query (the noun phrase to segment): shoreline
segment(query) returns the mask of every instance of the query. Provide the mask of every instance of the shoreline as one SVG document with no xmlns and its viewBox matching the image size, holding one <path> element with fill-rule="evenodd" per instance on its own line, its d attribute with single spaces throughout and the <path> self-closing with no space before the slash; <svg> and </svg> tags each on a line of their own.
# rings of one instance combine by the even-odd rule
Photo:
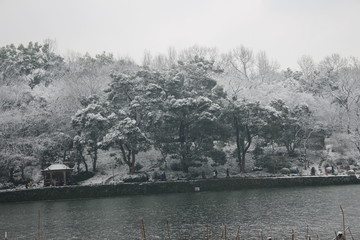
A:
<svg viewBox="0 0 360 240">
<path fill-rule="evenodd" d="M 319 186 L 340 185 L 360 184 L 360 180 L 355 176 L 286 176 L 282 177 L 239 177 L 191 180 L 163 181 L 128 183 L 120 183 L 104 185 L 76 185 L 56 187 L 49 187 L 26 189 L 20 189 L 0 191 L 0 202 L 16 202 L 33 201 L 58 200 L 88 198 L 111 197 L 119 196 L 142 195 L 156 194 L 177 193 L 215 191 L 219 191 L 263 188 L 294 187 Z"/>
</svg>

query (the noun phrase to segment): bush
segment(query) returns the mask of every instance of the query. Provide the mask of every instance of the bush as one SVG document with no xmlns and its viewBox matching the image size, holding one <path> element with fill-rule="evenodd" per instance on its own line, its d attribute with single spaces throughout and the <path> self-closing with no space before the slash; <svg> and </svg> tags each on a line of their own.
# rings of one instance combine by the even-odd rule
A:
<svg viewBox="0 0 360 240">
<path fill-rule="evenodd" d="M 299 173 L 299 171 L 298 167 L 291 167 L 290 169 L 290 173 L 297 174 Z"/>
<path fill-rule="evenodd" d="M 190 177 L 190 178 L 194 179 L 192 178 L 196 178 L 200 176 L 201 176 L 202 172 L 204 172 L 204 168 L 200 167 L 189 167 L 188 172 L 188 173 Z"/>
<path fill-rule="evenodd" d="M 143 165 L 139 163 L 136 163 L 135 167 L 135 171 L 138 171 L 142 169 L 143 167 Z"/>
<path fill-rule="evenodd" d="M 336 165 L 341 166 L 356 165 L 356 160 L 350 157 L 351 158 L 340 158 L 336 160 Z"/>
<path fill-rule="evenodd" d="M 290 174 L 290 169 L 288 168 L 281 168 L 280 171 L 281 174 Z"/>
<path fill-rule="evenodd" d="M 149 179 L 149 175 L 148 177 L 147 173 L 139 173 L 139 174 L 128 176 L 128 177 L 123 179 L 124 182 L 147 182 Z"/>
<path fill-rule="evenodd" d="M 283 168 L 290 168 L 290 165 L 288 159 L 284 156 L 275 156 L 267 154 L 258 158 L 255 162 L 255 166 L 259 167 L 266 168 L 271 172 L 276 172 Z"/>
<path fill-rule="evenodd" d="M 255 159 L 255 164 L 253 164 L 257 167 L 266 168 L 269 166 L 269 162 L 273 161 L 271 160 L 271 156 L 267 154 L 266 154 L 262 156 L 257 156 Z"/>
<path fill-rule="evenodd" d="M 214 149 L 212 150 L 208 153 L 208 157 L 212 158 L 215 163 L 219 165 L 224 165 L 226 162 L 226 156 L 225 152 L 221 150 Z"/>
<path fill-rule="evenodd" d="M 202 162 L 200 161 L 194 161 L 191 165 L 191 167 L 201 167 L 202 166 Z"/>
<path fill-rule="evenodd" d="M 348 164 L 351 165 L 356 165 L 356 160 L 352 158 L 348 158 Z"/>
<path fill-rule="evenodd" d="M 10 189 L 15 188 L 15 185 L 13 183 L 9 182 L 7 183 L 5 183 L 1 184 L 0 182 L 0 190 Z"/>
<path fill-rule="evenodd" d="M 81 172 L 73 176 L 74 180 L 77 182 L 83 181 L 88 179 L 94 176 L 96 174 L 92 172 Z"/>
<path fill-rule="evenodd" d="M 155 171 L 152 176 L 152 179 L 156 180 L 160 179 L 160 175 L 159 172 Z"/>
<path fill-rule="evenodd" d="M 170 169 L 174 171 L 182 171 L 182 166 L 180 162 L 174 162 L 170 164 Z"/>
<path fill-rule="evenodd" d="M 254 158 L 257 159 L 264 154 L 264 150 L 261 146 L 257 144 L 254 149 L 253 152 Z"/>
<path fill-rule="evenodd" d="M 199 177 L 201 175 L 197 172 L 189 172 L 190 177 L 191 179 Z"/>
<path fill-rule="evenodd" d="M 300 154 L 298 152 L 294 151 L 290 152 L 288 154 L 289 157 L 298 157 Z"/>
</svg>

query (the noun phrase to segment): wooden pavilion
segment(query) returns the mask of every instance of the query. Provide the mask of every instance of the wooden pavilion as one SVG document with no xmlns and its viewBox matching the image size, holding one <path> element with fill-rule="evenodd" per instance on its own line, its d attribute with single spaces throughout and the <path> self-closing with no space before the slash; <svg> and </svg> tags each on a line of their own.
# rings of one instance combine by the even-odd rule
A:
<svg viewBox="0 0 360 240">
<path fill-rule="evenodd" d="M 70 185 L 73 183 L 72 178 L 72 173 L 73 169 L 61 163 L 54 163 L 48 167 L 43 170 L 42 171 L 44 178 L 44 186 L 57 186 Z"/>
</svg>

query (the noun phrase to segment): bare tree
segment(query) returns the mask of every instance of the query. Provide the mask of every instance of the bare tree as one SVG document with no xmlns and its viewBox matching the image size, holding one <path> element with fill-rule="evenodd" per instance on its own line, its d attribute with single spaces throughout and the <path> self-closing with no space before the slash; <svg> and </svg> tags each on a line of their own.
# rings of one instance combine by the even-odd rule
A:
<svg viewBox="0 0 360 240">
<path fill-rule="evenodd" d="M 236 72 L 239 76 L 240 79 L 249 81 L 249 83 L 252 79 L 252 75 L 254 71 L 255 63 L 255 59 L 252 50 L 243 46 L 233 49 L 228 55 L 228 61 L 232 67 Z"/>
<path fill-rule="evenodd" d="M 303 55 L 303 56 L 299 58 L 298 62 L 297 62 L 305 78 L 306 76 L 307 80 L 309 78 L 313 78 L 314 74 L 317 69 L 317 68 L 316 64 L 311 56 L 307 55 Z"/>
<path fill-rule="evenodd" d="M 191 47 L 181 51 L 179 55 L 179 60 L 183 61 L 187 61 L 195 58 L 195 56 L 202 58 L 209 61 L 213 61 L 215 62 L 217 61 L 219 56 L 218 51 L 216 48 L 212 47 L 201 47 L 197 45 L 195 45 Z"/>
<path fill-rule="evenodd" d="M 332 54 L 331 56 L 325 57 L 325 59 L 319 63 L 319 68 L 324 71 L 328 71 L 331 70 L 337 72 L 344 68 L 348 66 L 348 61 L 346 58 L 342 58 L 339 54 Z"/>
<path fill-rule="evenodd" d="M 151 52 L 146 50 L 145 52 L 144 50 L 144 54 L 142 62 L 142 66 L 147 66 L 149 67 L 151 65 L 152 61 L 152 57 Z"/>
<path fill-rule="evenodd" d="M 329 57 L 326 57 L 319 65 L 320 73 L 318 80 L 321 84 L 323 91 L 323 96 L 332 100 L 332 103 L 338 106 L 340 122 L 351 140 L 359 151 L 360 153 L 360 123 L 359 125 L 360 117 L 360 83 L 359 79 L 360 73 L 360 69 L 356 59 L 348 59 L 340 57 L 338 54 L 334 54 Z"/>
<path fill-rule="evenodd" d="M 171 65 L 176 64 L 176 63 L 178 59 L 178 57 L 176 49 L 174 47 L 170 47 L 169 49 L 168 47 L 168 60 Z"/>
<path fill-rule="evenodd" d="M 153 69 L 162 70 L 168 68 L 176 63 L 177 59 L 177 56 L 175 48 L 170 48 L 168 49 L 168 53 L 167 55 L 163 54 L 152 55 L 151 52 L 147 51 L 144 52 L 143 60 L 143 64 L 142 65 Z"/>
<path fill-rule="evenodd" d="M 250 89 L 254 89 L 264 84 L 271 84 L 277 80 L 278 80 L 280 75 L 277 71 L 279 68 L 279 64 L 275 61 L 269 59 L 264 51 L 261 51 L 256 54 L 254 54 L 252 50 L 243 46 L 241 46 L 232 50 L 227 54 L 222 57 L 223 58 L 222 65 L 226 71 L 226 76 L 228 77 L 230 90 L 234 96 L 238 96 L 240 94 L 244 94 Z"/>
<path fill-rule="evenodd" d="M 258 77 L 262 83 L 263 82 L 270 81 L 273 77 L 275 73 L 279 68 L 280 67 L 278 63 L 275 61 L 271 61 L 269 60 L 265 51 L 259 51 L 256 57 L 256 68 Z"/>
<path fill-rule="evenodd" d="M 50 53 L 56 53 L 58 49 L 58 47 L 56 39 L 52 39 L 48 38 L 43 41 L 44 45 L 47 45 Z"/>
</svg>

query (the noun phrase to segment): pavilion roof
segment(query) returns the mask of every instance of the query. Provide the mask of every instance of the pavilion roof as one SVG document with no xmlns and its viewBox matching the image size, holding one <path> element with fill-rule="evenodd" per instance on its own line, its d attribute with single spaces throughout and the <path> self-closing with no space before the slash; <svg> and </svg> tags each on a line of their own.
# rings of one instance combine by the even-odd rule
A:
<svg viewBox="0 0 360 240">
<path fill-rule="evenodd" d="M 69 167 L 64 164 L 60 163 L 55 163 L 51 165 L 43 170 L 44 171 L 55 171 L 68 170 L 72 171 L 73 169 Z"/>
</svg>

